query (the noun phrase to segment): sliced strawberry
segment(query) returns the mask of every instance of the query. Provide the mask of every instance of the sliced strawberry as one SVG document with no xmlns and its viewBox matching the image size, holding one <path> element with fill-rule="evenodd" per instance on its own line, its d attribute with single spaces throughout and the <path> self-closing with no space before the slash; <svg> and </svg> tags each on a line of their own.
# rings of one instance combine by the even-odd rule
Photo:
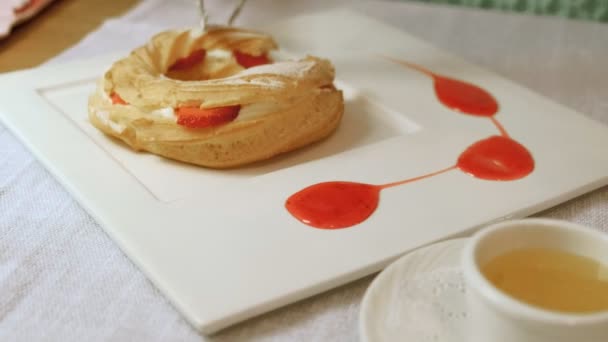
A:
<svg viewBox="0 0 608 342">
<path fill-rule="evenodd" d="M 249 68 L 252 67 L 271 63 L 271 61 L 267 55 L 254 56 L 240 52 L 235 50 L 233 52 L 238 64 L 239 64 L 245 68 Z"/>
<path fill-rule="evenodd" d="M 202 109 L 198 107 L 180 107 L 175 110 L 177 117 L 177 124 L 190 128 L 201 128 L 217 126 L 233 121 L 238 116 L 240 109 L 239 104 L 234 106 L 218 107 L 214 108 Z"/>
<path fill-rule="evenodd" d="M 188 69 L 202 62 L 206 56 L 206 52 L 203 48 L 192 52 L 189 56 L 182 58 L 178 59 L 174 64 L 169 67 L 169 71 L 173 71 L 184 70 Z"/>
<path fill-rule="evenodd" d="M 110 95 L 111 100 L 113 104 L 127 105 L 128 103 L 121 98 L 117 93 L 113 92 Z"/>
</svg>

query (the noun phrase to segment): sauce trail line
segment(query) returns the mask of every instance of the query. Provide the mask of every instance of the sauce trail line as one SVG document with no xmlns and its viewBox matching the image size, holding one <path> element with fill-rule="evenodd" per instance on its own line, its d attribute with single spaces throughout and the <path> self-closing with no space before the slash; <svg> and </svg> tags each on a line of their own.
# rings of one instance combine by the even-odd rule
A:
<svg viewBox="0 0 608 342">
<path fill-rule="evenodd" d="M 535 165 L 532 155 L 523 145 L 511 138 L 507 131 L 495 117 L 499 109 L 498 101 L 487 91 L 476 85 L 437 74 L 419 65 L 390 57 L 382 56 L 387 60 L 422 73 L 433 79 L 435 94 L 440 103 L 454 111 L 462 114 L 488 118 L 500 133 L 471 144 L 460 154 L 455 165 L 423 175 L 380 185 L 341 181 L 322 182 L 305 188 L 289 197 L 285 203 L 285 207 L 295 218 L 312 227 L 323 229 L 337 229 L 351 227 L 363 222 L 374 213 L 378 206 L 381 190 L 395 187 L 432 177 L 457 169 L 478 179 L 497 181 L 510 181 L 523 178 L 533 172 Z"/>
</svg>

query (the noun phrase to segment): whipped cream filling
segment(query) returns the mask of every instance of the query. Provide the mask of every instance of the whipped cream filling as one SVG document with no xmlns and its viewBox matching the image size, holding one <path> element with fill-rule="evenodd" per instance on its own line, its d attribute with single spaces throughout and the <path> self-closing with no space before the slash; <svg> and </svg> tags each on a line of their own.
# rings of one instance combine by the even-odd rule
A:
<svg viewBox="0 0 608 342">
<path fill-rule="evenodd" d="M 238 115 L 233 122 L 245 121 L 254 119 L 270 114 L 274 113 L 281 109 L 281 106 L 274 102 L 261 102 L 259 103 L 249 104 L 241 106 L 241 108 Z M 169 107 L 153 110 L 145 113 L 149 115 L 160 118 L 177 120 L 174 109 Z"/>
<path fill-rule="evenodd" d="M 206 51 L 206 57 L 209 57 L 219 59 L 228 59 L 232 58 L 233 54 L 232 51 L 223 49 L 212 49 Z"/>
<path fill-rule="evenodd" d="M 268 101 L 262 102 L 242 105 L 239 114 L 233 122 L 240 122 L 250 120 L 252 120 L 284 110 L 286 106 L 274 101 Z M 147 115 L 168 120 L 178 121 L 173 108 L 169 107 L 163 107 L 155 110 L 144 112 Z M 108 111 L 97 111 L 96 114 L 99 119 L 120 134 L 125 129 L 124 125 L 116 123 L 110 120 Z M 110 97 L 102 90 L 104 100 L 108 103 L 112 104 Z M 320 91 L 324 91 L 322 88 Z"/>
<path fill-rule="evenodd" d="M 108 126 L 114 131 L 119 134 L 123 132 L 126 128 L 127 127 L 123 125 L 115 122 L 110 119 L 110 115 L 108 111 L 102 110 L 94 110 L 95 115 L 104 125 Z"/>
<path fill-rule="evenodd" d="M 174 119 L 175 117 L 174 109 L 169 107 L 165 107 L 152 111 L 146 113 L 146 114 L 161 118 L 170 119 Z"/>
<path fill-rule="evenodd" d="M 242 105 L 238 116 L 233 122 L 251 120 L 265 115 L 274 113 L 282 109 L 282 106 L 276 102 L 269 102 L 262 102 L 244 105 Z M 159 118 L 168 119 L 175 121 L 177 120 L 174 109 L 170 107 L 163 107 L 155 110 L 144 112 L 147 115 Z M 109 126 L 118 133 L 121 133 L 125 129 L 124 125 L 116 123 L 110 120 L 109 113 L 106 111 L 97 110 L 95 113 L 98 118 L 105 124 Z M 107 104 L 112 104 L 112 100 L 105 91 L 101 90 L 102 97 Z"/>
</svg>

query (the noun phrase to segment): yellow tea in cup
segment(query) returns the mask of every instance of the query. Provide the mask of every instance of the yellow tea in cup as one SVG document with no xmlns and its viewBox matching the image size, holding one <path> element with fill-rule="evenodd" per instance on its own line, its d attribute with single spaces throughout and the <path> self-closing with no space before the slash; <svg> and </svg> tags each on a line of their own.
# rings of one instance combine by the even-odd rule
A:
<svg viewBox="0 0 608 342">
<path fill-rule="evenodd" d="M 538 307 L 550 310 L 572 313 L 589 313 L 608 310 L 608 268 L 593 259 L 554 249 L 534 248 L 526 248 L 512 251 L 494 258 L 482 267 L 482 273 L 493 285 L 509 295 L 519 300 Z"/>
</svg>

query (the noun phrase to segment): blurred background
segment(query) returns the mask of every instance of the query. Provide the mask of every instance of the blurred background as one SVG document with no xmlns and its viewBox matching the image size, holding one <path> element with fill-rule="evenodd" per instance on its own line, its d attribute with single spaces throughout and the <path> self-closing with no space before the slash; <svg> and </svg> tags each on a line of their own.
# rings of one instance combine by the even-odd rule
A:
<svg viewBox="0 0 608 342">
<path fill-rule="evenodd" d="M 541 15 L 554 15 L 571 18 L 600 21 L 604 22 L 608 21 L 608 0 L 416 0 L 435 3 L 459 5 L 483 8 L 488 9 L 493 9 Z"/>
<path fill-rule="evenodd" d="M 0 72 L 16 70 L 36 66 L 52 57 L 81 40 L 85 35 L 100 26 L 106 19 L 121 15 L 139 3 L 147 0 L 54 0 L 51 4 L 30 20 L 14 27 L 10 35 L 4 38 L 0 38 Z M 412 1 L 422 3 L 426 3 L 430 6 L 437 4 L 462 7 L 474 10 L 479 9 L 497 11 L 507 11 L 524 15 L 557 16 L 570 19 L 592 21 L 603 23 L 608 22 L 608 0 L 391 0 L 395 1 Z M 250 0 L 248 6 L 255 6 L 255 0 Z M 208 0 L 209 3 L 220 2 L 225 0 Z M 276 0 L 277 6 L 282 1 Z"/>
</svg>

